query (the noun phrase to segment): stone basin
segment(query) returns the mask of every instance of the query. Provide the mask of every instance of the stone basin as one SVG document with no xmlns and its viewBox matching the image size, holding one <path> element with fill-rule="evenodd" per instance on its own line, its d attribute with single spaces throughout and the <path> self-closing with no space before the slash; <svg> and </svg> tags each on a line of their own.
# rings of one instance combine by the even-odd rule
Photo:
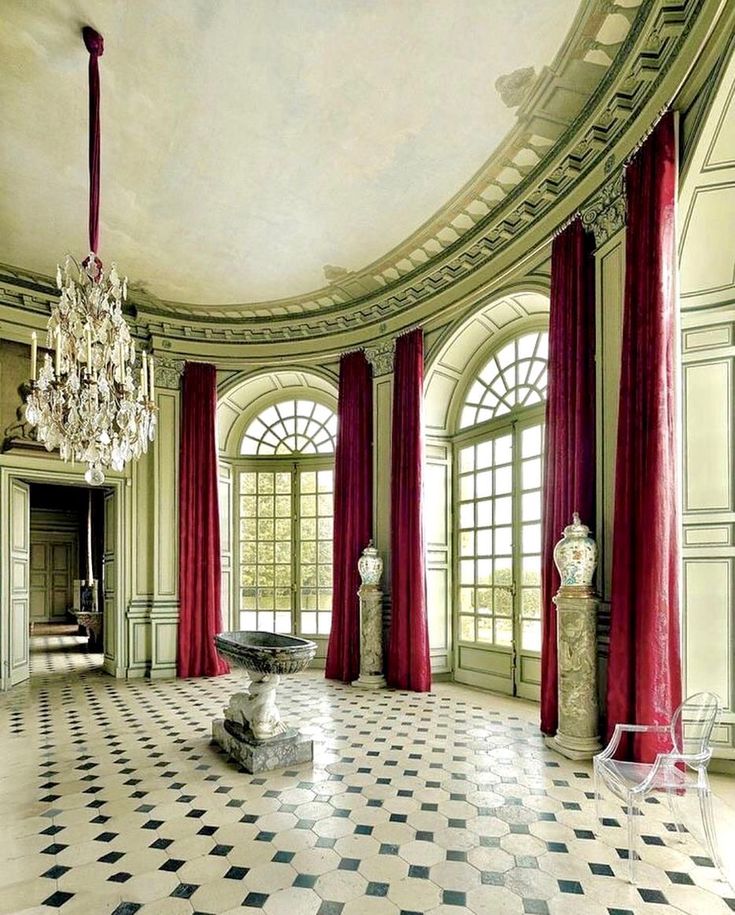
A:
<svg viewBox="0 0 735 915">
<path fill-rule="evenodd" d="M 258 674 L 269 674 L 280 675 L 297 673 L 306 668 L 316 652 L 316 644 L 308 640 L 293 636 L 261 631 L 230 631 L 221 633 L 215 636 L 215 645 L 219 654 L 233 665 Z"/>
</svg>

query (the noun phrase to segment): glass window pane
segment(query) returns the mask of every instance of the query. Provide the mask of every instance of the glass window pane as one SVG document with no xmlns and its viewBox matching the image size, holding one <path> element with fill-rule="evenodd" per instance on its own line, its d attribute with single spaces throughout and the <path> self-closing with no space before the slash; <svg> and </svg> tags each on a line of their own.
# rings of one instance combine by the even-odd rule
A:
<svg viewBox="0 0 735 915">
<path fill-rule="evenodd" d="M 308 588 L 316 586 L 317 582 L 317 574 L 316 565 L 302 563 L 301 568 L 301 583 L 303 587 Z"/>
<path fill-rule="evenodd" d="M 492 588 L 478 588 L 477 593 L 477 608 L 476 612 L 479 614 L 488 615 L 493 612 L 492 592 Z"/>
<path fill-rule="evenodd" d="M 257 615 L 258 618 L 257 623 L 257 629 L 261 631 L 274 631 L 274 614 L 271 612 L 267 612 L 259 611 Z"/>
<path fill-rule="evenodd" d="M 318 635 L 329 635 L 331 628 L 332 613 L 324 613 L 320 612 L 318 615 Z"/>
<path fill-rule="evenodd" d="M 470 528 L 474 526 L 474 505 L 471 503 L 467 504 L 460 505 L 460 528 Z"/>
<path fill-rule="evenodd" d="M 495 643 L 502 646 L 510 646 L 512 643 L 513 628 L 511 619 L 495 617 Z"/>
<path fill-rule="evenodd" d="M 495 465 L 509 464 L 512 460 L 512 435 L 505 435 L 495 439 Z"/>
<path fill-rule="evenodd" d="M 541 577 L 541 565 L 540 556 L 524 556 L 522 562 L 522 584 L 527 585 L 540 585 Z"/>
<path fill-rule="evenodd" d="M 291 614 L 288 612 L 275 612 L 275 622 L 274 631 L 278 633 L 286 634 L 291 632 Z"/>
<path fill-rule="evenodd" d="M 257 534 L 258 540 L 272 540 L 274 537 L 274 523 L 272 519 L 259 519 L 257 525 Z"/>
<path fill-rule="evenodd" d="M 521 450 L 523 458 L 536 456 L 541 454 L 542 440 L 542 426 L 535 426 L 531 428 L 523 430 L 522 435 L 522 445 Z"/>
<path fill-rule="evenodd" d="M 307 610 L 316 610 L 317 604 L 317 592 L 315 588 L 302 588 L 301 593 L 301 601 L 302 609 Z M 303 612 L 302 614 L 302 623 L 303 621 Z"/>
<path fill-rule="evenodd" d="M 511 492 L 512 486 L 512 471 L 510 466 L 496 469 L 495 474 L 495 495 L 503 495 Z"/>
<path fill-rule="evenodd" d="M 277 496 L 275 500 L 276 516 L 279 517 L 290 517 L 292 512 L 291 505 L 291 496 Z"/>
<path fill-rule="evenodd" d="M 292 593 L 290 587 L 286 588 L 276 588 L 275 595 L 275 604 L 276 610 L 289 610 L 290 612 Z"/>
<path fill-rule="evenodd" d="M 301 612 L 301 632 L 304 634 L 316 634 L 317 628 L 317 616 L 316 612 Z"/>
<path fill-rule="evenodd" d="M 300 475 L 300 485 L 302 494 L 316 493 L 316 472 L 302 472 Z"/>
<path fill-rule="evenodd" d="M 318 471 L 318 492 L 332 492 L 333 488 L 333 471 L 330 469 L 327 469 Z"/>
<path fill-rule="evenodd" d="M 318 494 L 318 514 L 321 516 L 332 515 L 332 495 L 328 493 L 326 494 Z"/>
<path fill-rule="evenodd" d="M 460 582 L 464 584 L 474 584 L 474 562 L 471 560 L 460 560 Z"/>
<path fill-rule="evenodd" d="M 300 553 L 302 563 L 315 563 L 317 558 L 316 541 L 302 541 Z"/>
<path fill-rule="evenodd" d="M 291 492 L 291 474 L 286 472 L 278 472 L 276 475 L 276 483 L 275 487 L 276 493 L 283 494 L 287 494 Z"/>
<path fill-rule="evenodd" d="M 522 615 L 525 617 L 540 619 L 540 589 L 536 588 L 522 588 Z"/>
<path fill-rule="evenodd" d="M 464 613 L 470 613 L 474 611 L 474 588 L 470 587 L 460 588 L 460 611 Z"/>
<path fill-rule="evenodd" d="M 274 588 L 259 588 L 257 594 L 258 609 L 273 609 L 274 605 Z"/>
<path fill-rule="evenodd" d="M 477 456 L 477 468 L 480 469 L 491 467 L 493 463 L 493 445 L 491 441 L 481 443 L 476 446 Z"/>
<path fill-rule="evenodd" d="M 477 641 L 480 642 L 492 643 L 493 639 L 493 622 L 491 617 L 477 617 Z"/>
<path fill-rule="evenodd" d="M 499 525 L 509 525 L 512 521 L 512 497 L 502 497 L 495 499 L 494 503 L 495 523 Z"/>
<path fill-rule="evenodd" d="M 331 565 L 319 565 L 317 575 L 318 584 L 323 587 L 331 586 L 332 580 L 332 574 Z"/>
<path fill-rule="evenodd" d="M 274 476 L 272 473 L 264 473 L 260 472 L 258 475 L 258 492 L 261 494 L 273 494 L 275 485 Z"/>
<path fill-rule="evenodd" d="M 320 588 L 318 594 L 318 605 L 320 612 L 331 612 L 332 606 L 332 593 L 331 588 Z"/>
<path fill-rule="evenodd" d="M 256 473 L 241 473 L 240 478 L 240 490 L 241 494 L 254 494 L 256 490 Z"/>
<path fill-rule="evenodd" d="M 485 559 L 483 560 L 478 560 L 476 564 L 477 575 L 476 579 L 477 585 L 490 585 L 492 578 L 492 559 Z"/>
<path fill-rule="evenodd" d="M 460 627 L 459 638 L 464 641 L 475 641 L 474 617 L 461 615 L 460 618 Z"/>
<path fill-rule="evenodd" d="M 522 504 L 521 513 L 523 521 L 532 521 L 541 519 L 541 495 L 540 490 L 522 494 Z"/>
<path fill-rule="evenodd" d="M 474 446 L 469 446 L 460 450 L 460 471 L 463 472 L 469 471 L 474 469 Z"/>
<path fill-rule="evenodd" d="M 255 630 L 257 625 L 257 614 L 254 612 L 240 612 L 240 630 L 250 631 Z"/>
<path fill-rule="evenodd" d="M 489 527 L 492 523 L 492 500 L 486 500 L 477 503 L 477 527 Z"/>
<path fill-rule="evenodd" d="M 477 532 L 476 536 L 477 548 L 476 555 L 484 557 L 492 555 L 492 531 L 489 529 L 485 529 Z"/>
<path fill-rule="evenodd" d="M 253 586 L 256 582 L 256 567 L 253 565 L 241 565 L 240 570 L 240 583 L 242 587 Z"/>
<path fill-rule="evenodd" d="M 318 536 L 322 541 L 327 539 L 331 541 L 333 537 L 333 520 L 331 516 L 324 518 L 320 518 L 318 521 Z"/>
<path fill-rule="evenodd" d="M 257 509 L 259 517 L 272 516 L 274 508 L 274 501 L 272 496 L 258 496 L 257 501 Z"/>
<path fill-rule="evenodd" d="M 476 480 L 477 498 L 487 498 L 492 496 L 492 471 L 483 471 L 477 474 Z"/>
<path fill-rule="evenodd" d="M 523 553 L 540 553 L 541 549 L 541 524 L 527 524 L 523 526 Z"/>
<path fill-rule="evenodd" d="M 468 556 L 474 555 L 475 549 L 475 536 L 473 532 L 469 531 L 464 531 L 460 533 L 460 551 L 461 555 Z"/>
<path fill-rule="evenodd" d="M 541 459 L 537 458 L 528 461 L 524 461 L 522 465 L 522 485 L 523 489 L 536 489 L 541 487 Z"/>
<path fill-rule="evenodd" d="M 512 551 L 512 527 L 496 527 L 494 533 L 494 551 L 496 556 L 501 556 L 510 555 Z"/>
<path fill-rule="evenodd" d="M 501 616 L 512 616 L 513 608 L 513 602 L 512 593 L 507 587 L 497 587 L 493 589 L 494 607 L 496 615 Z"/>
<path fill-rule="evenodd" d="M 469 500 L 474 498 L 474 488 L 475 478 L 473 474 L 468 474 L 460 477 L 460 500 Z"/>
</svg>

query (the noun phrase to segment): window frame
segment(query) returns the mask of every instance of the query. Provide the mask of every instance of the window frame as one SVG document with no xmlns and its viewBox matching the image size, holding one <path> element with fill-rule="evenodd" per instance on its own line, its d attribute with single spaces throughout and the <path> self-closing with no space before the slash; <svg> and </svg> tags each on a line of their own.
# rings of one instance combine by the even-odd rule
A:
<svg viewBox="0 0 735 915">
<path fill-rule="evenodd" d="M 240 507 L 240 481 L 243 473 L 273 472 L 290 472 L 292 477 L 291 492 L 291 600 L 292 634 L 313 640 L 328 639 L 328 634 L 308 633 L 303 632 L 301 622 L 301 547 L 300 472 L 327 470 L 334 472 L 334 455 L 296 455 L 288 456 L 258 455 L 243 456 L 230 460 L 233 476 L 233 515 L 232 528 L 234 585 L 231 612 L 231 624 L 236 629 L 240 629 L 240 614 L 247 611 L 242 608 L 241 560 L 241 543 L 240 522 L 242 517 Z"/>
</svg>

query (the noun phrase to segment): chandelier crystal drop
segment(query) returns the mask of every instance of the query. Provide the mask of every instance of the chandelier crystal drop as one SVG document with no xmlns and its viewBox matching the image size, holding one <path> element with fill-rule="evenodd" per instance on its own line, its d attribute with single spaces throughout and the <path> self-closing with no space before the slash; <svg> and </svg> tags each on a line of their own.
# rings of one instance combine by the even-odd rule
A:
<svg viewBox="0 0 735 915">
<path fill-rule="evenodd" d="M 50 451 L 58 448 L 62 460 L 88 463 L 85 480 L 93 486 L 104 482 L 103 466 L 119 471 L 131 460 L 141 457 L 155 436 L 154 375 L 153 359 L 144 354 L 136 367 L 136 350 L 122 311 L 128 281 L 120 278 L 114 264 L 106 277 L 92 254 L 80 269 L 70 256 L 56 274 L 61 299 L 53 308 L 48 324 L 48 347 L 54 354 L 47 351 L 37 380 L 35 376 L 35 339 L 32 354 L 32 390 L 28 397 L 26 415 L 29 423 L 36 426 L 38 439 Z"/>
<path fill-rule="evenodd" d="M 127 279 L 121 279 L 114 264 L 106 275 L 98 257 L 100 161 L 99 77 L 98 60 L 105 50 L 102 36 L 88 25 L 81 30 L 89 58 L 90 127 L 89 146 L 90 199 L 89 204 L 89 243 L 91 252 L 80 266 L 68 255 L 63 270 L 57 267 L 58 302 L 52 307 L 48 325 L 47 351 L 39 374 L 36 332 L 32 333 L 31 390 L 26 403 L 26 420 L 36 428 L 36 437 L 50 451 L 58 449 L 62 460 L 88 463 L 85 479 L 92 486 L 104 482 L 104 466 L 120 472 L 129 461 L 144 455 L 156 432 L 153 359 L 142 351 L 140 363 L 136 363 L 136 349 L 122 311 L 127 291 Z"/>
</svg>

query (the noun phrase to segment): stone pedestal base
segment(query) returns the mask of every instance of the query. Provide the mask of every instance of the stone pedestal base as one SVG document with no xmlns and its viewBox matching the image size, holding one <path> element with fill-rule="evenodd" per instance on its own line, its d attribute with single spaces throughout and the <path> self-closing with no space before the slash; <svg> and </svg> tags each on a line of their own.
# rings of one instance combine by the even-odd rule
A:
<svg viewBox="0 0 735 915">
<path fill-rule="evenodd" d="M 361 673 L 360 677 L 351 683 L 352 687 L 357 687 L 365 689 L 379 689 L 388 687 L 385 677 L 381 674 L 365 674 Z"/>
<path fill-rule="evenodd" d="M 547 746 L 568 758 L 575 760 L 589 759 L 602 749 L 599 737 L 599 724 L 597 686 L 597 642 L 596 631 L 598 602 L 586 587 L 564 586 L 553 599 L 557 609 L 558 701 L 558 730 L 556 735 L 546 740 Z"/>
<path fill-rule="evenodd" d="M 288 729 L 276 737 L 265 740 L 257 740 L 249 733 L 240 730 L 234 734 L 235 728 L 227 727 L 225 719 L 214 719 L 212 729 L 212 740 L 247 771 L 254 774 L 259 772 L 299 765 L 313 761 L 313 741 L 293 729 Z"/>
<path fill-rule="evenodd" d="M 386 688 L 387 684 L 383 675 L 382 614 L 382 593 L 375 585 L 362 585 L 358 592 L 360 604 L 360 677 L 350 685 L 357 688 L 372 689 Z"/>
<path fill-rule="evenodd" d="M 545 742 L 546 746 L 571 760 L 583 760 L 590 759 L 602 750 L 602 745 L 598 737 L 586 738 L 580 738 L 568 737 L 558 732 L 554 737 L 545 737 Z"/>
</svg>

